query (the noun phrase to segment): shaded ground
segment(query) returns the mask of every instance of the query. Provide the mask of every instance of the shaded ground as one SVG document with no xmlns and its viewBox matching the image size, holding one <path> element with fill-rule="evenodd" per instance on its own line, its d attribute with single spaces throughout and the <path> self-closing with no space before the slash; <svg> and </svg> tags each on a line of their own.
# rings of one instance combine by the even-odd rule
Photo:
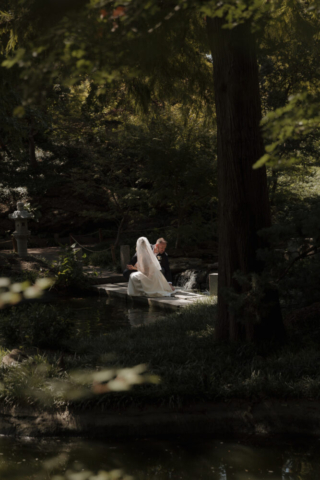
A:
<svg viewBox="0 0 320 480">
<path fill-rule="evenodd" d="M 0 254 L 0 276 L 9 277 L 14 277 L 24 272 L 33 272 L 38 273 L 50 270 L 47 263 L 43 260 L 39 258 L 34 257 L 30 255 L 22 259 L 17 255 L 10 252 L 6 252 L 2 251 Z"/>
<path fill-rule="evenodd" d="M 45 248 L 38 248 L 28 249 L 29 256 L 22 259 L 17 255 L 9 251 L 0 251 L 0 276 L 15 278 L 24 274 L 27 276 L 31 274 L 37 275 L 43 273 L 49 272 L 49 274 L 55 274 L 54 269 L 50 268 L 53 262 L 58 260 L 61 252 L 60 247 L 49 247 Z M 88 280 L 91 284 L 112 283 L 124 282 L 122 274 L 111 271 L 110 268 L 87 266 L 83 266 L 83 273 L 88 276 Z"/>
</svg>

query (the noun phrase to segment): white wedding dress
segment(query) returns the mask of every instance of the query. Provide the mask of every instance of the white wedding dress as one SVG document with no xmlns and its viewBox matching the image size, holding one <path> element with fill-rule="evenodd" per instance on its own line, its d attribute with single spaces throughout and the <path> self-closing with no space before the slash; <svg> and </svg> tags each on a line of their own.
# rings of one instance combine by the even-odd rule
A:
<svg viewBox="0 0 320 480">
<path fill-rule="evenodd" d="M 140 237 L 137 241 L 137 256 L 138 262 L 136 264 L 138 271 L 130 275 L 127 292 L 131 296 L 147 296 L 154 297 L 169 296 L 173 293 L 171 288 L 161 271 L 161 267 L 159 262 L 153 252 L 148 239 L 144 237 Z"/>
</svg>

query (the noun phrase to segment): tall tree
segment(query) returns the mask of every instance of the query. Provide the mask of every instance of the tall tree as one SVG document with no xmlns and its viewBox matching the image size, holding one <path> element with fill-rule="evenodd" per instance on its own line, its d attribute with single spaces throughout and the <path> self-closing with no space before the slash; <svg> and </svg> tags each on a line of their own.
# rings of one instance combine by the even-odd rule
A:
<svg viewBox="0 0 320 480">
<path fill-rule="evenodd" d="M 265 338 L 277 338 L 282 332 L 282 321 L 280 305 L 275 292 L 265 292 L 258 324 L 248 304 L 242 313 L 244 321 L 239 323 L 238 314 L 230 311 L 226 297 L 226 290 L 232 288 L 240 293 L 243 288 L 248 289 L 247 285 L 243 287 L 236 281 L 235 274 L 239 271 L 243 274 L 260 274 L 264 266 L 257 256 L 258 249 L 265 247 L 263 240 L 258 234 L 259 230 L 270 226 L 271 222 L 268 196 L 266 171 L 264 167 L 253 171 L 253 165 L 264 153 L 263 141 L 260 129 L 261 112 L 258 69 L 255 40 L 249 21 L 240 24 L 233 28 L 223 28 L 226 22 L 224 18 L 207 18 L 208 39 L 212 53 L 217 120 L 218 154 L 219 241 L 219 296 L 217 334 L 219 339 L 236 341 L 241 339 L 254 340 L 261 336 Z"/>
</svg>

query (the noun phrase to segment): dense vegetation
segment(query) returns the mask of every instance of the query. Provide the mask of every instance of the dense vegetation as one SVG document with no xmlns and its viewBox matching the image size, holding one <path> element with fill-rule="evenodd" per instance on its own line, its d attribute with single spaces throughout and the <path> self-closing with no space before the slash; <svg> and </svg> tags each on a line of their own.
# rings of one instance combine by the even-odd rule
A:
<svg viewBox="0 0 320 480">
<path fill-rule="evenodd" d="M 88 233 L 99 228 L 107 230 L 108 241 L 116 246 L 143 234 L 153 239 L 160 234 L 165 235 L 177 250 L 197 245 L 210 249 L 219 238 L 219 308 L 217 336 L 225 340 L 284 340 L 282 310 L 310 305 L 319 298 L 317 253 L 319 238 L 318 152 L 319 148 L 318 110 L 319 84 L 319 6 L 317 1 L 299 2 L 179 2 L 175 4 L 132 1 L 127 5 L 105 1 L 53 2 L 5 0 L 0 15 L 2 64 L 0 86 L 0 138 L 2 169 L 0 195 L 3 219 L 18 199 L 27 199 L 41 220 L 34 232 L 52 239 L 53 234 Z M 7 238 L 11 224 L 3 222 L 2 237 Z M 261 114 L 263 139 L 259 125 Z"/>
<path fill-rule="evenodd" d="M 0 332 L 7 340 L 6 346 L 16 341 L 17 334 L 24 344 L 29 355 L 18 368 L 3 366 L 0 370 L 0 379 L 2 386 L 0 394 L 0 405 L 17 406 L 32 405 L 37 408 L 59 411 L 68 407 L 73 411 L 91 411 L 91 407 L 124 409 L 129 406 L 156 406 L 168 408 L 192 407 L 196 402 L 210 402 L 234 400 L 244 400 L 252 403 L 269 398 L 285 402 L 293 399 L 298 403 L 300 399 L 319 400 L 320 367 L 318 310 L 307 309 L 303 312 L 304 318 L 292 316 L 286 322 L 288 338 L 286 346 L 276 351 L 270 343 L 262 347 L 251 344 L 228 344 L 212 340 L 217 318 L 216 303 L 210 301 L 193 305 L 147 326 L 136 328 L 123 328 L 96 336 L 87 336 L 75 331 L 72 325 L 59 313 L 40 305 L 29 307 L 21 316 L 21 307 L 14 307 L 13 322 L 20 314 L 22 321 L 19 329 L 11 330 L 8 321 L 4 321 Z M 127 381 L 137 376 L 129 370 L 139 365 L 137 385 L 128 391 Z M 0 360 L 9 352 L 4 348 L 0 349 Z M 140 376 L 147 368 L 148 376 Z M 34 326 L 40 318 L 39 326 L 36 330 Z M 30 347 L 31 342 L 41 348 Z"/>
</svg>

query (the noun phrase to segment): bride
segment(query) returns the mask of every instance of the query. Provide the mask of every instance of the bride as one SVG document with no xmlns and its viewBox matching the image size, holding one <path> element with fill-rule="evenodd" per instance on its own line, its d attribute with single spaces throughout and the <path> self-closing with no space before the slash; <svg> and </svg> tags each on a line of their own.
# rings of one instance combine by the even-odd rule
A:
<svg viewBox="0 0 320 480">
<path fill-rule="evenodd" d="M 140 237 L 137 241 L 137 263 L 133 268 L 138 271 L 131 274 L 129 280 L 127 293 L 131 296 L 151 296 L 155 297 L 164 296 L 171 296 L 172 290 L 169 284 L 162 273 L 160 264 L 152 250 L 149 242 L 146 237 Z"/>
</svg>

